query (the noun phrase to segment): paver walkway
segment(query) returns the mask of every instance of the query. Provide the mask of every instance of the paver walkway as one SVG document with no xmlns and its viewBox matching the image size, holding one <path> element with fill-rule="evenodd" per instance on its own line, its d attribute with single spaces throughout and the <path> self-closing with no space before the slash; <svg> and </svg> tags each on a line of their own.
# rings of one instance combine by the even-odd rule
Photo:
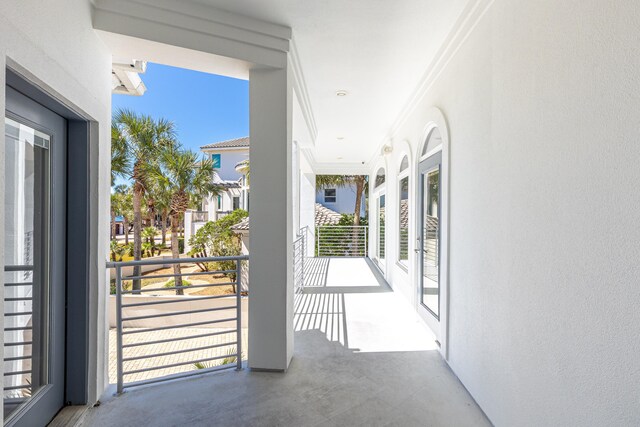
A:
<svg viewBox="0 0 640 427">
<path fill-rule="evenodd" d="M 124 349 L 124 358 L 135 357 L 152 354 L 172 352 L 226 343 L 231 343 L 229 346 L 187 352 L 137 360 L 124 363 L 124 370 L 128 371 L 188 362 L 203 359 L 226 355 L 229 352 L 236 353 L 235 329 L 205 328 L 194 329 L 188 328 L 136 333 L 124 336 L 124 344 L 129 344 L 168 339 L 174 339 L 226 331 L 230 333 L 211 336 L 186 339 L 164 343 L 132 347 Z M 184 365 L 127 375 L 124 378 L 125 383 L 129 383 L 197 369 L 191 362 Z M 109 337 L 109 375 L 110 383 L 117 383 L 117 335 L 115 329 L 111 329 Z M 243 328 L 243 360 L 247 359 L 248 347 L 247 330 Z M 204 362 L 209 366 L 215 366 L 223 360 L 215 360 L 210 362 Z M 124 331 L 144 330 L 129 328 Z"/>
</svg>

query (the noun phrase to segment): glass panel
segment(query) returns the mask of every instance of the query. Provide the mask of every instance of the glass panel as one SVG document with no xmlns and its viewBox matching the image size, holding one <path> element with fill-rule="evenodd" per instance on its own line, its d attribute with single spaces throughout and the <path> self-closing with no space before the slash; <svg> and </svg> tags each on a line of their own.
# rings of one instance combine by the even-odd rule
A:
<svg viewBox="0 0 640 427">
<path fill-rule="evenodd" d="M 385 195 L 381 195 L 378 199 L 378 246 L 378 258 L 382 260 L 385 259 Z"/>
<path fill-rule="evenodd" d="M 407 169 L 409 165 L 408 157 L 405 155 L 402 160 L 400 166 L 400 172 L 401 172 Z"/>
<path fill-rule="evenodd" d="M 439 316 L 439 236 L 439 223 L 440 171 L 439 167 L 422 175 L 423 183 L 423 206 L 424 210 L 423 215 L 422 233 L 423 241 L 423 270 L 421 302 L 437 317 Z"/>
<path fill-rule="evenodd" d="M 385 178 L 386 180 L 384 168 L 380 168 L 377 173 L 376 175 L 374 188 L 376 188 L 385 183 Z"/>
<path fill-rule="evenodd" d="M 337 194 L 336 189 L 325 189 L 324 192 L 324 199 L 325 203 L 335 203 L 337 199 Z"/>
<path fill-rule="evenodd" d="M 442 139 L 441 134 L 438 128 L 434 127 L 428 135 L 421 154 L 421 157 L 425 155 L 430 151 L 442 144 Z"/>
<path fill-rule="evenodd" d="M 48 251 L 49 185 L 49 148 L 50 137 L 5 117 L 5 169 L 4 278 L 4 373 L 4 415 L 5 419 L 42 387 L 49 383 L 48 362 L 48 326 L 49 300 Z"/>
<path fill-rule="evenodd" d="M 408 233 L 409 215 L 408 200 L 409 178 L 407 177 L 400 180 L 399 189 L 399 262 L 406 266 L 408 259 Z"/>
</svg>

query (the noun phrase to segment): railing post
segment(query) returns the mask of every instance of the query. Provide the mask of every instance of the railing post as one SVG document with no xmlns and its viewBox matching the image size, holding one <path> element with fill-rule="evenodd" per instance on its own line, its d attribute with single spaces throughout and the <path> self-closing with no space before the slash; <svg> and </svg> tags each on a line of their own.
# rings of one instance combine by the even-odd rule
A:
<svg viewBox="0 0 640 427">
<path fill-rule="evenodd" d="M 316 253 L 318 257 L 322 256 L 320 252 L 320 241 L 321 227 L 317 227 L 316 230 Z"/>
<path fill-rule="evenodd" d="M 366 226 L 364 227 L 365 241 L 365 247 L 364 256 L 367 257 L 368 255 L 368 226 Z"/>
<path fill-rule="evenodd" d="M 117 393 L 120 394 L 123 392 L 123 339 L 122 304 L 122 286 L 121 267 L 116 264 L 116 313 L 117 335 Z"/>
<path fill-rule="evenodd" d="M 237 313 L 236 317 L 237 329 L 236 333 L 237 337 L 237 342 L 236 346 L 237 352 L 237 365 L 236 370 L 242 370 L 242 301 L 241 297 L 242 277 L 241 260 L 237 258 L 236 263 L 236 291 Z"/>
</svg>

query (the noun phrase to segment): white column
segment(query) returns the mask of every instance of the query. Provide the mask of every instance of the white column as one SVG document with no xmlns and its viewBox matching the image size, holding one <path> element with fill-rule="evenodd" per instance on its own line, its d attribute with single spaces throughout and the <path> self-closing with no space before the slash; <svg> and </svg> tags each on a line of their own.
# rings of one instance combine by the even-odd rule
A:
<svg viewBox="0 0 640 427">
<path fill-rule="evenodd" d="M 313 257 L 315 253 L 315 213 L 316 191 L 316 175 L 313 173 L 301 173 L 300 178 L 300 226 L 309 228 L 306 236 L 307 241 L 306 256 Z"/>
<path fill-rule="evenodd" d="M 292 90 L 289 69 L 251 69 L 250 75 L 251 201 L 250 274 L 252 278 L 250 293 L 249 316 L 249 365 L 252 369 L 271 370 L 286 370 L 293 354 L 293 305 L 292 228 L 293 224 L 292 205 L 292 141 L 291 123 Z"/>
</svg>

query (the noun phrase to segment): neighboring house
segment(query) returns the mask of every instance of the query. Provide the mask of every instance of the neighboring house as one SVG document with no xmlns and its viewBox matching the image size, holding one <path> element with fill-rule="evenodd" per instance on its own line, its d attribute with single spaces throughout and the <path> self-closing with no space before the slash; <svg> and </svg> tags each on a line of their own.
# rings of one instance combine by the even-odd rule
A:
<svg viewBox="0 0 640 427">
<path fill-rule="evenodd" d="M 318 187 L 316 193 L 316 202 L 323 206 L 341 214 L 353 214 L 355 208 L 356 192 L 356 188 L 355 184 L 344 187 L 332 187 L 322 188 Z M 361 212 L 360 216 L 365 216 L 365 198 L 363 192 L 361 207 Z"/>
<path fill-rule="evenodd" d="M 249 158 L 249 136 L 235 139 L 212 143 L 201 147 L 202 151 L 212 159 L 215 169 L 213 181 L 226 189 L 218 195 L 210 197 L 204 200 L 202 210 L 208 212 L 208 220 L 214 220 L 236 209 L 242 209 L 249 210 L 249 188 L 246 176 L 239 165 Z"/>
<path fill-rule="evenodd" d="M 116 235 L 123 235 L 125 234 L 124 225 L 124 217 L 122 216 L 116 216 L 115 219 L 115 229 Z"/>
</svg>

